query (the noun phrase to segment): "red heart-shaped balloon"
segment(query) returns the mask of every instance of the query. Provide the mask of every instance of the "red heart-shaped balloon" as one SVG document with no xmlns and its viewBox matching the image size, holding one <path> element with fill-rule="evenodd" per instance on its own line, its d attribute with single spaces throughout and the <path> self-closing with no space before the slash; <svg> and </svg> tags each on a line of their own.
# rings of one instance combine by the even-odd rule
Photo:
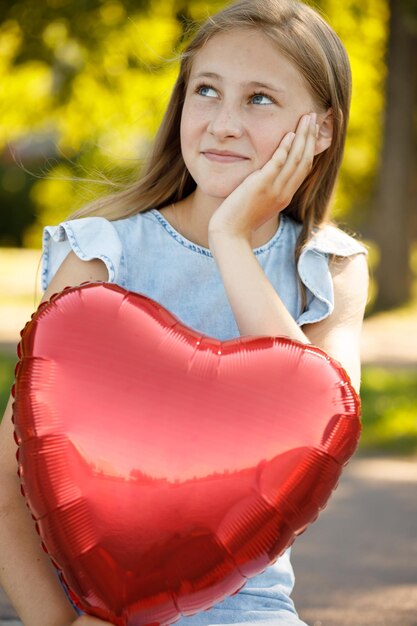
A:
<svg viewBox="0 0 417 626">
<path fill-rule="evenodd" d="M 185 326 L 165 308 L 146 296 L 129 292 L 116 285 L 91 283 L 65 290 L 40 306 L 22 332 L 14 389 L 14 417 L 21 485 L 44 545 L 82 610 L 122 626 L 167 624 L 210 607 L 240 589 L 252 577 L 270 565 L 317 516 L 336 485 L 342 469 L 357 447 L 360 430 L 360 402 L 343 368 L 320 349 L 281 337 L 244 337 L 222 342 Z"/>
</svg>

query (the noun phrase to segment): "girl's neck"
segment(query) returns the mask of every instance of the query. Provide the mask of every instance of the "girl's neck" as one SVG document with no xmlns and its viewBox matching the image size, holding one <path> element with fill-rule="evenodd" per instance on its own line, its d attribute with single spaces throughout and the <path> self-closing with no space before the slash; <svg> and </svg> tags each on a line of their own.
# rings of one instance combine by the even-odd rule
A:
<svg viewBox="0 0 417 626">
<path fill-rule="evenodd" d="M 212 216 L 223 200 L 222 198 L 206 197 L 199 197 L 198 193 L 194 192 L 186 198 L 172 205 L 164 207 L 161 211 L 173 228 L 187 239 L 202 247 L 209 248 L 208 235 L 209 222 Z M 267 243 L 274 235 L 279 227 L 280 219 L 278 215 L 264 224 L 252 234 L 251 248 L 257 248 Z"/>
</svg>

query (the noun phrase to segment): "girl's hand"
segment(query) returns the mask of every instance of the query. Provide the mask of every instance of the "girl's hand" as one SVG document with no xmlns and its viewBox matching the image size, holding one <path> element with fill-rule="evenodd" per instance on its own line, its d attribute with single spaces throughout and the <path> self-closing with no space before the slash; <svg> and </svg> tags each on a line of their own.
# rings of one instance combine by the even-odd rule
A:
<svg viewBox="0 0 417 626">
<path fill-rule="evenodd" d="M 295 134 L 290 132 L 284 136 L 279 146 L 270 159 L 261 169 L 253 172 L 225 199 L 212 216 L 209 225 L 209 234 L 219 233 L 245 238 L 250 242 L 253 231 L 272 218 L 289 205 L 294 195 L 311 169 L 315 152 L 316 138 L 316 113 L 301 117 Z"/>
</svg>

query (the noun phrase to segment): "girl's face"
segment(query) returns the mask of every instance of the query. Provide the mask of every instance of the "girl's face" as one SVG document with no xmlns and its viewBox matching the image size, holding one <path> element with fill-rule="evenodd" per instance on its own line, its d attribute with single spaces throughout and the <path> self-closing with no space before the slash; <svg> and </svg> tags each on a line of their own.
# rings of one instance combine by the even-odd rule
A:
<svg viewBox="0 0 417 626">
<path fill-rule="evenodd" d="M 224 199 L 252 172 L 262 167 L 271 157 L 285 134 L 295 130 L 301 116 L 317 109 L 299 71 L 284 57 L 264 34 L 256 30 L 239 29 L 213 36 L 194 58 L 183 107 L 180 132 L 182 152 L 185 163 L 199 190 L 206 195 Z"/>
</svg>

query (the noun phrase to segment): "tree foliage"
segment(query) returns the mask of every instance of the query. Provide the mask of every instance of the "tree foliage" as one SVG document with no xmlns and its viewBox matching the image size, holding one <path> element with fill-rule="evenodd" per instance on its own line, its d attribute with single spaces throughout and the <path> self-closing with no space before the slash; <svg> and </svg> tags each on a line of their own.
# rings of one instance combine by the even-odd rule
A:
<svg viewBox="0 0 417 626">
<path fill-rule="evenodd" d="M 177 71 L 176 51 L 181 47 L 189 20 L 202 20 L 226 3 L 214 0 L 75 0 L 19 1 L 10 3 L 3 0 L 0 4 L 0 148 L 3 152 L 2 164 L 3 192 L 2 202 L 8 213 L 20 214 L 25 227 L 21 240 L 25 245 L 39 246 L 41 229 L 45 224 L 55 224 L 94 195 L 107 192 L 106 178 L 123 178 L 135 172 L 148 149 L 166 106 Z M 321 0 L 319 7 L 345 43 L 351 59 L 354 81 L 352 109 L 347 149 L 335 205 L 335 216 L 355 227 L 360 227 L 366 214 L 380 145 L 388 13 L 387 0 L 347 0 L 342 5 L 336 0 Z M 0 242 L 13 243 L 13 235 L 0 232 Z M 28 195 L 28 201 L 15 206 L 17 193 Z M 32 174 L 25 176 L 20 161 Z M 16 154 L 14 163 L 10 151 Z"/>
<path fill-rule="evenodd" d="M 344 42 L 351 62 L 353 81 L 352 102 L 348 134 L 342 173 L 334 212 L 339 219 L 347 220 L 353 225 L 363 226 L 364 216 L 368 215 L 370 197 L 378 162 L 381 143 L 381 127 L 384 105 L 384 84 L 386 77 L 386 68 L 385 59 L 387 40 L 388 8 L 386 0 L 346 0 L 343 5 L 333 0 L 322 0 L 322 5 L 330 23 Z"/>
</svg>

